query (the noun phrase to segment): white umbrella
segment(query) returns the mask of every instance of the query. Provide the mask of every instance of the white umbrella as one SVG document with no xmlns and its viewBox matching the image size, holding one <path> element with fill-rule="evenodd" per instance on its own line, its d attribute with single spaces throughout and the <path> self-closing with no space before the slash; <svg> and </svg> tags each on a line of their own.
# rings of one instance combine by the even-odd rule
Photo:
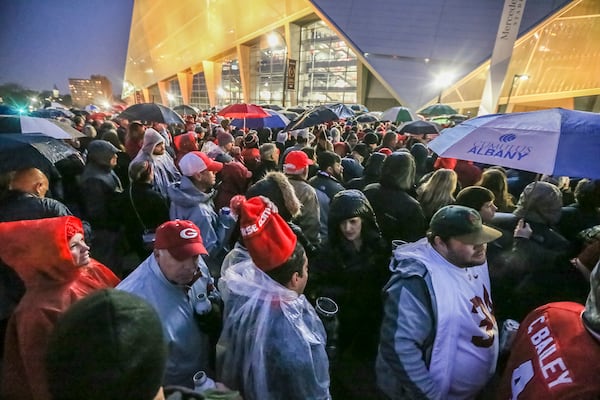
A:
<svg viewBox="0 0 600 400">
<path fill-rule="evenodd" d="M 57 120 L 26 116 L 8 115 L 2 115 L 0 118 L 0 134 L 7 133 L 18 133 L 28 135 L 42 135 L 52 137 L 58 139 L 74 139 L 86 136 L 69 125 L 71 124 L 61 122 Z"/>
</svg>

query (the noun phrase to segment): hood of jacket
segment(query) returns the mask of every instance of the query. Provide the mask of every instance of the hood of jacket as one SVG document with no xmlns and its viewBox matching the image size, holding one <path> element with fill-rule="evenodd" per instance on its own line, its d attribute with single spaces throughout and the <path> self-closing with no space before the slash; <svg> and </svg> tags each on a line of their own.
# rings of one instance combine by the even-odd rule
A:
<svg viewBox="0 0 600 400">
<path fill-rule="evenodd" d="M 389 268 L 392 273 L 396 273 L 403 277 L 420 276 L 424 276 L 427 272 L 425 265 L 427 261 L 430 248 L 427 238 L 422 238 L 416 242 L 408 243 L 398 246 L 393 252 L 393 256 L 391 260 Z"/>
<path fill-rule="evenodd" d="M 34 220 L 23 220 L 4 223 L 0 223 L 0 259 L 14 270 L 28 287 L 40 282 L 59 281 L 69 281 L 77 274 L 79 267 L 75 265 L 71 254 L 67 237 L 67 230 L 72 229 L 83 233 L 82 221 L 72 216 L 66 216 Z"/>
<path fill-rule="evenodd" d="M 155 147 L 159 144 L 165 141 L 163 137 L 159 132 L 152 128 L 148 128 L 145 132 L 143 138 L 143 142 L 141 151 L 148 155 L 152 155 Z"/>
<path fill-rule="evenodd" d="M 181 207 L 197 207 L 199 203 L 209 203 L 216 193 L 214 189 L 207 193 L 202 192 L 196 187 L 194 185 L 190 178 L 186 176 L 182 176 L 180 182 L 176 182 L 168 186 L 168 195 L 172 203 L 173 203 Z"/>
<path fill-rule="evenodd" d="M 595 333 L 600 335 L 600 268 L 597 263 L 590 276 L 590 284 L 591 288 L 586 302 L 585 309 L 582 316 L 585 325 Z"/>
</svg>

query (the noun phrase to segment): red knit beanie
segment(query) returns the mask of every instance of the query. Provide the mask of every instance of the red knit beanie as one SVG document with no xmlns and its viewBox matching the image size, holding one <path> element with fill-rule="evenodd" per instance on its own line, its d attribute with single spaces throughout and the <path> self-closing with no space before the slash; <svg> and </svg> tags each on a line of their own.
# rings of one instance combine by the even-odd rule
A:
<svg viewBox="0 0 600 400">
<path fill-rule="evenodd" d="M 246 201 L 240 203 L 240 209 L 238 213 L 240 216 L 240 230 L 245 244 L 255 265 L 265 272 L 270 271 L 280 266 L 290 258 L 295 248 L 297 240 L 296 235 L 270 202 L 268 204 L 262 197 L 254 197 Z"/>
</svg>

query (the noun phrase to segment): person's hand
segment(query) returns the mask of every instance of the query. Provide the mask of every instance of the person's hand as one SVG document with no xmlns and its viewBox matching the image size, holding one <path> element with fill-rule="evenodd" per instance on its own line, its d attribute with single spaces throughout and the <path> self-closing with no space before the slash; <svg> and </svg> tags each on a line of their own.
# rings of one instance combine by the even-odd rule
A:
<svg viewBox="0 0 600 400">
<path fill-rule="evenodd" d="M 524 238 L 529 239 L 533 232 L 528 222 L 527 224 L 522 217 L 518 222 L 514 230 L 513 236 L 516 238 Z"/>
</svg>

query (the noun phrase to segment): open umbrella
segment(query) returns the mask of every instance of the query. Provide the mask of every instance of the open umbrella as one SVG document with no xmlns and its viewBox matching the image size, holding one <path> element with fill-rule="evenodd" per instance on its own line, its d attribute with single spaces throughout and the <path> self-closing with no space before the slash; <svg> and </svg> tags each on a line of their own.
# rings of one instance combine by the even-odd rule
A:
<svg viewBox="0 0 600 400">
<path fill-rule="evenodd" d="M 419 111 L 418 114 L 422 115 L 425 117 L 430 117 L 444 115 L 449 115 L 458 114 L 458 111 L 451 107 L 445 104 L 438 103 L 429 106 Z"/>
<path fill-rule="evenodd" d="M 262 118 L 269 117 L 269 115 L 263 108 L 259 106 L 254 104 L 240 103 L 236 103 L 227 106 L 220 110 L 217 114 L 224 117 L 232 119 L 240 119 L 244 122 L 242 128 L 246 129 L 246 119 Z"/>
<path fill-rule="evenodd" d="M 14 116 L 0 116 L 0 134 L 11 133 L 16 133 L 32 135 L 42 135 L 59 139 L 74 139 L 86 136 L 66 123 L 52 119 L 48 119 L 26 116 Z"/>
<path fill-rule="evenodd" d="M 74 148 L 59 140 L 51 137 L 39 135 L 26 135 L 18 133 L 0 134 L 0 172 L 6 172 L 28 167 L 34 167 L 46 171 L 50 171 L 51 165 L 78 152 Z"/>
<path fill-rule="evenodd" d="M 467 160 L 557 176 L 600 178 L 600 164 L 598 160 L 600 145 L 600 114 L 556 108 L 545 110 L 519 113 L 486 115 L 467 120 L 453 128 L 444 129 L 440 135 L 429 144 L 430 148 L 441 156 Z"/>
<path fill-rule="evenodd" d="M 100 107 L 97 106 L 93 104 L 89 104 L 84 107 L 84 110 L 88 111 L 90 113 L 96 113 L 101 111 Z"/>
<path fill-rule="evenodd" d="M 50 108 L 44 108 L 46 109 L 41 109 L 30 112 L 30 116 L 42 118 L 70 118 L 74 116 L 74 114 L 68 110 L 64 109 Z"/>
<path fill-rule="evenodd" d="M 231 125 L 241 128 L 246 127 L 251 129 L 268 128 L 283 128 L 289 124 L 290 120 L 282 114 L 274 110 L 266 109 L 266 113 L 270 116 L 261 118 L 255 118 L 249 119 L 245 121 L 242 119 L 234 119 L 231 121 Z"/>
<path fill-rule="evenodd" d="M 181 115 L 197 115 L 200 113 L 199 109 L 190 105 L 181 104 L 183 105 L 178 105 L 174 107 L 173 108 L 174 111 Z"/>
<path fill-rule="evenodd" d="M 309 127 L 332 121 L 336 121 L 340 119 L 345 119 L 354 117 L 354 112 L 348 107 L 340 103 L 327 105 L 322 105 L 306 111 L 295 121 L 291 122 L 283 131 L 288 131 L 306 128 Z"/>
<path fill-rule="evenodd" d="M 0 104 L 0 114 L 3 115 L 17 115 L 19 114 L 19 110 L 17 108 L 4 104 Z"/>
<path fill-rule="evenodd" d="M 405 123 L 400 129 L 398 133 L 404 134 L 427 135 L 435 135 L 439 133 L 439 125 L 433 122 L 417 120 Z"/>
<path fill-rule="evenodd" d="M 118 117 L 123 118 L 133 121 L 135 120 L 144 121 L 158 122 L 170 124 L 172 123 L 177 124 L 184 124 L 184 122 L 178 114 L 172 109 L 157 103 L 139 103 L 131 106 L 124 110 Z"/>
<path fill-rule="evenodd" d="M 366 113 L 358 115 L 354 118 L 355 121 L 359 123 L 371 123 L 375 122 L 380 121 L 380 118 L 376 115 L 373 114 L 369 112 L 370 113 Z"/>
<path fill-rule="evenodd" d="M 411 121 L 414 121 L 418 119 L 414 114 L 409 108 L 400 106 L 396 106 L 388 109 L 383 112 L 379 120 L 386 121 L 390 121 L 393 123 L 399 123 Z"/>
<path fill-rule="evenodd" d="M 232 104 L 225 107 L 218 112 L 217 114 L 227 118 L 236 119 L 241 119 L 262 118 L 270 116 L 263 108 L 259 106 L 254 104 L 240 103 L 235 103 L 237 104 Z"/>
</svg>

